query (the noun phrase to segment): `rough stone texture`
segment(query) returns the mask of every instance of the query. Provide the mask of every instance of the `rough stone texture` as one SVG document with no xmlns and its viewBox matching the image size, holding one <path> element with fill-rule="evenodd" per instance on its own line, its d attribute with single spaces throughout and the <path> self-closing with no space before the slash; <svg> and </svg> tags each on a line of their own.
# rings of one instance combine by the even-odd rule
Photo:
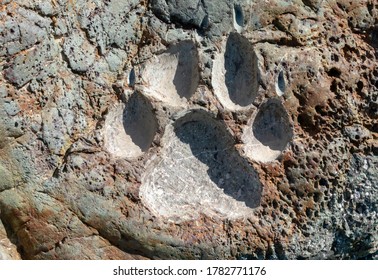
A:
<svg viewBox="0 0 378 280">
<path fill-rule="evenodd" d="M 0 260 L 17 260 L 21 259 L 20 255 L 17 250 L 17 248 L 9 239 L 6 231 L 3 224 L 2 224 L 0 220 Z"/>
<path fill-rule="evenodd" d="M 233 1 L 197 0 L 189 1 L 157 0 L 57 1 L 2 0 L 0 8 L 0 259 L 345 259 L 378 259 L 378 62 L 378 4 L 373 0 L 299 0 Z"/>
</svg>

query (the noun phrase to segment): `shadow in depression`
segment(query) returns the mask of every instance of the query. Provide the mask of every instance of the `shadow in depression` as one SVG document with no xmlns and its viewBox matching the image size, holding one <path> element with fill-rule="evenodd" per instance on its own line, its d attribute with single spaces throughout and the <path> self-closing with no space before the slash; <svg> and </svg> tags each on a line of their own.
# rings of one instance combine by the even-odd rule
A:
<svg viewBox="0 0 378 280">
<path fill-rule="evenodd" d="M 237 33 L 231 33 L 227 39 L 226 48 L 224 56 L 224 68 L 226 71 L 225 78 L 225 82 L 231 101 L 236 104 L 242 106 L 247 106 L 251 104 L 257 95 L 259 85 L 258 80 L 258 74 L 257 57 L 248 40 Z"/>
<path fill-rule="evenodd" d="M 139 93 L 133 93 L 127 102 L 125 108 L 123 112 L 123 123 L 124 129 L 127 135 L 129 135 L 133 143 L 139 147 L 143 152 L 149 149 L 153 140 L 158 127 L 156 118 L 153 112 L 153 109 L 148 100 Z"/>
<path fill-rule="evenodd" d="M 175 133 L 181 142 L 188 144 L 194 156 L 208 167 L 207 173 L 212 181 L 228 195 L 239 201 L 243 201 L 249 208 L 254 208 L 260 205 L 262 187 L 256 172 L 250 164 L 243 158 L 238 153 L 234 147 L 234 141 L 229 133 L 223 125 L 204 112 L 199 111 L 195 111 L 185 116 L 181 120 L 175 127 Z"/>
</svg>

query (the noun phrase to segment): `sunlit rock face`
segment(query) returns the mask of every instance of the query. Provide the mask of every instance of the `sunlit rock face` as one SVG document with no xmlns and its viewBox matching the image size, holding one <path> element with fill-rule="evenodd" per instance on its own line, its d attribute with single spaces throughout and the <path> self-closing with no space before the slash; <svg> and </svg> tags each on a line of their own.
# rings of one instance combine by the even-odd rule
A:
<svg viewBox="0 0 378 280">
<path fill-rule="evenodd" d="M 167 128 L 164 143 L 164 148 L 161 156 L 151 163 L 147 170 L 140 193 L 143 201 L 156 213 L 172 220 L 182 221 L 196 219 L 201 213 L 210 216 L 216 216 L 232 218 L 244 217 L 252 213 L 252 209 L 260 205 L 262 187 L 256 172 L 237 152 L 234 146 L 234 141 L 225 127 L 203 111 L 186 112 L 186 114 Z"/>
<path fill-rule="evenodd" d="M 378 143 L 378 66 L 376 57 L 378 53 L 378 7 L 372 1 L 270 0 L 265 1 L 227 0 L 177 1 L 170 0 L 50 1 L 3 0 L 0 16 L 0 259 L 377 259 Z"/>
</svg>

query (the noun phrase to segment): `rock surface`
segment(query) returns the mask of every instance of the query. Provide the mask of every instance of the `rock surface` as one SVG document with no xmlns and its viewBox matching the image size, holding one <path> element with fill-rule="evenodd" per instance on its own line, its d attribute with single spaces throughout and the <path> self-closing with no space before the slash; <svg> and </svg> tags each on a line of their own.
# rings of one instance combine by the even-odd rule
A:
<svg viewBox="0 0 378 280">
<path fill-rule="evenodd" d="M 0 259 L 349 259 L 378 259 L 378 4 L 373 0 L 302 0 L 230 1 L 201 0 L 182 1 L 164 0 L 50 1 L 2 0 L 0 11 Z"/>
</svg>

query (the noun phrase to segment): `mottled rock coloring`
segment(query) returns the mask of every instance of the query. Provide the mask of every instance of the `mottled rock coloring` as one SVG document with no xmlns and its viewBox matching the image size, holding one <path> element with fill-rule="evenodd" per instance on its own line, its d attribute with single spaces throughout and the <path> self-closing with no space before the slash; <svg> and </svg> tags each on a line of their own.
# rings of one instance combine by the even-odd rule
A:
<svg viewBox="0 0 378 280">
<path fill-rule="evenodd" d="M 378 4 L 372 0 L 305 0 L 227 1 L 203 0 L 179 1 L 167 0 L 47 1 L 5 0 L 0 10 L 0 259 L 374 259 L 378 259 L 378 62 Z"/>
</svg>

